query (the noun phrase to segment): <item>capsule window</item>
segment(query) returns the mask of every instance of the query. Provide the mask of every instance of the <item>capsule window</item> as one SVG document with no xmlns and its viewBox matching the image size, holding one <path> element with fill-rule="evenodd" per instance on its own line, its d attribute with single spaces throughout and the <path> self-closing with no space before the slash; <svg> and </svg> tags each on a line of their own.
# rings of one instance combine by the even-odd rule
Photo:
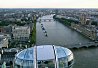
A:
<svg viewBox="0 0 98 68">
<path fill-rule="evenodd" d="M 73 60 L 72 60 L 68 62 L 68 66 L 70 66 L 72 64 Z"/>
</svg>

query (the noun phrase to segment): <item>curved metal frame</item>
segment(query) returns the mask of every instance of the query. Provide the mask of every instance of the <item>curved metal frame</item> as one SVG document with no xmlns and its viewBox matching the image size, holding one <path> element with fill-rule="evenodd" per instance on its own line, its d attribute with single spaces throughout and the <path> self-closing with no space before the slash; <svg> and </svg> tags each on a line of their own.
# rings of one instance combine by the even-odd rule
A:
<svg viewBox="0 0 98 68">
<path fill-rule="evenodd" d="M 56 49 L 54 45 L 52 45 L 53 47 L 55 59 L 55 68 L 59 68 L 58 62 L 58 58 L 56 54 L 57 54 L 57 53 Z"/>
<path fill-rule="evenodd" d="M 54 57 L 52 58 L 54 58 L 54 62 L 55 68 L 60 68 L 59 65 L 59 61 L 57 53 L 57 49 L 54 44 L 53 46 L 52 44 L 53 52 Z M 33 52 L 34 52 L 32 56 L 34 57 L 34 61 L 32 66 L 34 66 L 34 68 L 38 68 L 38 63 L 37 58 L 38 60 L 37 55 L 37 46 L 34 46 Z M 68 65 L 67 61 L 68 63 L 68 58 L 71 54 L 67 56 L 66 53 L 64 50 L 63 50 L 65 54 L 67 57 L 66 59 L 66 64 L 67 66 L 65 67 L 68 67 Z M 25 61 L 22 61 L 22 65 L 23 67 L 23 62 Z M 71 67 L 73 64 L 73 63 L 69 66 Z M 25 55 L 24 56 L 25 58 Z"/>
<path fill-rule="evenodd" d="M 37 61 L 37 46 L 34 46 L 34 56 L 33 54 L 34 58 L 34 68 L 38 68 Z"/>
</svg>

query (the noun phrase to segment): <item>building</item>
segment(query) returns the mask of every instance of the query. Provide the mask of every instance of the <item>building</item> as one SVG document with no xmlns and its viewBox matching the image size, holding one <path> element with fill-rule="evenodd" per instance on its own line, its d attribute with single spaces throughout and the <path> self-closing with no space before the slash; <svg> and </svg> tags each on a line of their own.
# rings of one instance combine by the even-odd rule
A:
<svg viewBox="0 0 98 68">
<path fill-rule="evenodd" d="M 92 40 L 96 40 L 97 38 L 97 34 L 95 26 L 91 26 L 91 28 L 89 25 L 89 27 L 77 24 L 71 23 L 71 27 L 85 36 Z"/>
<path fill-rule="evenodd" d="M 12 30 L 11 25 L 9 25 L 7 26 L 0 27 L 0 33 L 11 34 L 11 28 Z"/>
<path fill-rule="evenodd" d="M 8 47 L 8 39 L 6 38 L 0 38 L 0 48 L 4 47 Z"/>
<path fill-rule="evenodd" d="M 14 40 L 22 42 L 28 41 L 30 36 L 30 27 L 28 26 L 13 26 L 12 29 L 12 35 Z"/>
<path fill-rule="evenodd" d="M 11 37 L 10 34 L 8 34 L 0 33 L 0 38 L 6 38 L 10 41 L 11 41 Z"/>
<path fill-rule="evenodd" d="M 0 33 L 0 48 L 4 47 L 8 47 L 9 41 L 11 41 L 11 36 L 8 34 L 6 34 Z"/>
<path fill-rule="evenodd" d="M 74 61 L 73 53 L 67 48 L 61 47 L 62 46 L 48 45 L 41 45 L 39 46 L 35 46 L 24 50 L 16 54 L 14 62 L 14 68 L 22 68 L 20 67 L 25 68 L 72 68 Z"/>
<path fill-rule="evenodd" d="M 0 68 L 2 68 L 2 63 L 6 62 L 6 68 L 14 68 L 10 66 L 14 64 L 12 63 L 14 59 L 16 52 L 4 52 L 2 53 L 4 54 L 0 53 L 0 60 L 1 58 L 0 63 Z"/>
<path fill-rule="evenodd" d="M 83 13 L 80 15 L 80 19 L 81 25 L 85 25 L 86 23 L 86 19 L 87 17 L 85 13 Z"/>
</svg>

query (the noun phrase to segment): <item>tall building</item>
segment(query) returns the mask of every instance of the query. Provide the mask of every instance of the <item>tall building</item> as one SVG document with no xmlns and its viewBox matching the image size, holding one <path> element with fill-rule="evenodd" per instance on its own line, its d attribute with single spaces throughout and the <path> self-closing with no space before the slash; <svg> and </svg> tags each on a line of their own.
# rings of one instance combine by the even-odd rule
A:
<svg viewBox="0 0 98 68">
<path fill-rule="evenodd" d="M 27 41 L 29 40 L 30 34 L 30 27 L 28 26 L 13 26 L 12 28 L 12 32 L 13 38 L 14 40 L 22 42 Z"/>
<path fill-rule="evenodd" d="M 85 25 L 86 24 L 86 20 L 87 16 L 86 13 L 81 13 L 80 15 L 80 19 L 81 25 Z"/>
<path fill-rule="evenodd" d="M 8 39 L 6 38 L 0 38 L 0 48 L 4 47 L 8 47 Z"/>
</svg>

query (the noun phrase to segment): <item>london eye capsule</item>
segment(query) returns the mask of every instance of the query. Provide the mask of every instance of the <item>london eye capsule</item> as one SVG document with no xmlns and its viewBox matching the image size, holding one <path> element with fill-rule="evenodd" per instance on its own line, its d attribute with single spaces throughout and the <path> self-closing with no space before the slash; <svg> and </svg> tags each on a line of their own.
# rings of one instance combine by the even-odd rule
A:
<svg viewBox="0 0 98 68">
<path fill-rule="evenodd" d="M 29 48 L 26 49 L 16 54 L 14 64 L 14 68 L 72 68 L 74 61 L 74 59 L 72 51 L 67 48 L 61 47 L 62 46 L 48 45 L 39 45 L 41 46 L 36 46 Z"/>
</svg>

